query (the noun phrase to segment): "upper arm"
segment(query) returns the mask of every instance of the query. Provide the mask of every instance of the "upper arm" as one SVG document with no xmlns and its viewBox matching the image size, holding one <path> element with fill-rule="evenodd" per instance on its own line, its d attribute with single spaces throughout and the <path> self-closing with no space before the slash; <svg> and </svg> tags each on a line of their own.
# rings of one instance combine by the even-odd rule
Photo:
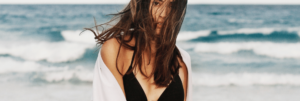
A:
<svg viewBox="0 0 300 101">
<path fill-rule="evenodd" d="M 120 44 L 118 43 L 117 39 L 113 38 L 108 40 L 102 45 L 101 50 L 101 56 L 103 61 L 107 67 L 109 69 L 116 79 L 123 91 L 124 93 L 123 82 L 123 78 L 122 74 L 120 74 L 116 66 L 117 60 L 116 60 L 118 55 L 119 49 Z M 119 63 L 118 61 L 118 67 L 121 73 L 122 63 Z M 118 58 L 120 58 L 119 56 Z"/>
<path fill-rule="evenodd" d="M 115 38 L 113 38 L 108 40 L 102 45 L 101 50 L 101 55 L 102 59 L 107 67 L 111 70 L 111 71 L 113 74 L 116 69 L 117 71 L 116 65 L 116 61 L 117 57 L 120 44 L 118 42 Z"/>
</svg>

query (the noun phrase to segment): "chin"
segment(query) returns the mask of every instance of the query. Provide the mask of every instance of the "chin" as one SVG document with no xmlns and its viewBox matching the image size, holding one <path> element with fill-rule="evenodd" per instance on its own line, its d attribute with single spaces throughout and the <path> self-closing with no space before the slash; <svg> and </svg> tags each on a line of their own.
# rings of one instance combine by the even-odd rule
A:
<svg viewBox="0 0 300 101">
<path fill-rule="evenodd" d="M 156 34 L 160 34 L 161 29 L 160 31 L 160 29 L 156 29 Z"/>
</svg>

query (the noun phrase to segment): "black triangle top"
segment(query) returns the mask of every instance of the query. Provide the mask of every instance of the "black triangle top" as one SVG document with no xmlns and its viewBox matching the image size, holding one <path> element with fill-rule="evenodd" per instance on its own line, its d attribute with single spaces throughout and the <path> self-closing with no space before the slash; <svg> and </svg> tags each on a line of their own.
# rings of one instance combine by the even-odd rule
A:
<svg viewBox="0 0 300 101">
<path fill-rule="evenodd" d="M 133 73 L 132 71 L 130 74 L 126 75 L 128 71 L 132 68 L 132 64 L 134 59 L 135 53 L 135 49 L 134 51 L 130 66 L 126 73 L 123 77 L 123 82 L 126 98 L 127 101 L 147 101 L 147 98 L 145 93 L 140 84 Z M 184 91 L 181 79 L 180 79 L 179 75 L 175 75 L 175 77 L 174 79 L 163 92 L 160 96 L 158 100 L 159 101 L 184 101 Z"/>
</svg>

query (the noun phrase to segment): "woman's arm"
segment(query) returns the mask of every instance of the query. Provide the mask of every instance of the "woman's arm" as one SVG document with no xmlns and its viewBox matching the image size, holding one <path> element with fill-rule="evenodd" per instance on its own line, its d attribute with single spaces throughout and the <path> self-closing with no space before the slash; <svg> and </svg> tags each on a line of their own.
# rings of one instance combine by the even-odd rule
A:
<svg viewBox="0 0 300 101">
<path fill-rule="evenodd" d="M 117 69 L 116 65 L 117 57 L 119 49 L 120 44 L 118 42 L 116 38 L 113 38 L 108 40 L 102 45 L 101 50 L 101 54 L 103 61 L 114 76 L 115 77 L 123 92 L 123 93 L 125 97 L 125 93 L 123 83 L 123 77 L 119 72 Z M 118 61 L 118 68 L 122 74 L 122 67 L 123 67 L 120 62 L 121 62 L 123 61 Z M 120 59 L 120 56 L 119 57 Z"/>
</svg>

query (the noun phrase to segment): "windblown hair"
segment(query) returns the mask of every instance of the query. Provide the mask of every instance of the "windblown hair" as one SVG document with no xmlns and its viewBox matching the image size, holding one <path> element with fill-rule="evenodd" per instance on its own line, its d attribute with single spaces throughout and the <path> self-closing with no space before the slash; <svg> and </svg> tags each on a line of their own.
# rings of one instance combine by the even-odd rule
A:
<svg viewBox="0 0 300 101">
<path fill-rule="evenodd" d="M 174 80 L 173 76 L 178 75 L 178 71 L 181 66 L 180 66 L 178 58 L 182 60 L 182 58 L 178 48 L 176 46 L 176 39 L 181 28 L 182 23 L 186 12 L 187 0 L 173 0 L 173 2 L 167 2 L 159 7 L 163 9 L 167 7 L 171 7 L 162 26 L 160 34 L 156 34 L 155 30 L 157 24 L 152 15 L 152 10 L 150 6 L 151 0 L 131 0 L 127 6 L 120 12 L 116 14 L 111 14 L 115 16 L 108 22 L 100 25 L 95 24 L 96 32 L 91 28 L 85 28 L 85 30 L 89 30 L 93 32 L 98 45 L 102 45 L 106 41 L 112 38 L 116 38 L 120 44 L 118 55 L 119 56 L 121 45 L 129 49 L 134 50 L 135 48 L 136 52 L 135 59 L 133 67 L 129 73 L 133 72 L 133 68 L 139 67 L 139 69 L 144 76 L 149 78 L 154 75 L 154 80 L 156 85 L 163 87 L 168 86 L 170 80 Z M 147 68 L 142 66 L 143 61 L 145 57 L 143 57 L 142 53 L 148 51 L 149 60 L 148 64 L 150 63 L 151 51 L 150 42 L 155 40 L 155 46 L 157 50 L 155 56 L 155 62 L 153 70 L 150 76 L 146 76 L 142 69 L 143 68 Z M 136 46 L 130 46 L 129 43 L 135 37 Z M 99 34 L 98 28 L 99 26 L 103 28 L 102 32 Z M 106 30 L 104 29 L 103 25 L 112 26 Z M 121 73 L 116 62 L 117 71 L 122 75 L 126 75 Z M 109 25 L 114 21 L 115 25 Z M 129 38 L 125 39 L 125 36 L 129 36 Z M 159 1 L 155 0 L 152 2 Z"/>
</svg>

